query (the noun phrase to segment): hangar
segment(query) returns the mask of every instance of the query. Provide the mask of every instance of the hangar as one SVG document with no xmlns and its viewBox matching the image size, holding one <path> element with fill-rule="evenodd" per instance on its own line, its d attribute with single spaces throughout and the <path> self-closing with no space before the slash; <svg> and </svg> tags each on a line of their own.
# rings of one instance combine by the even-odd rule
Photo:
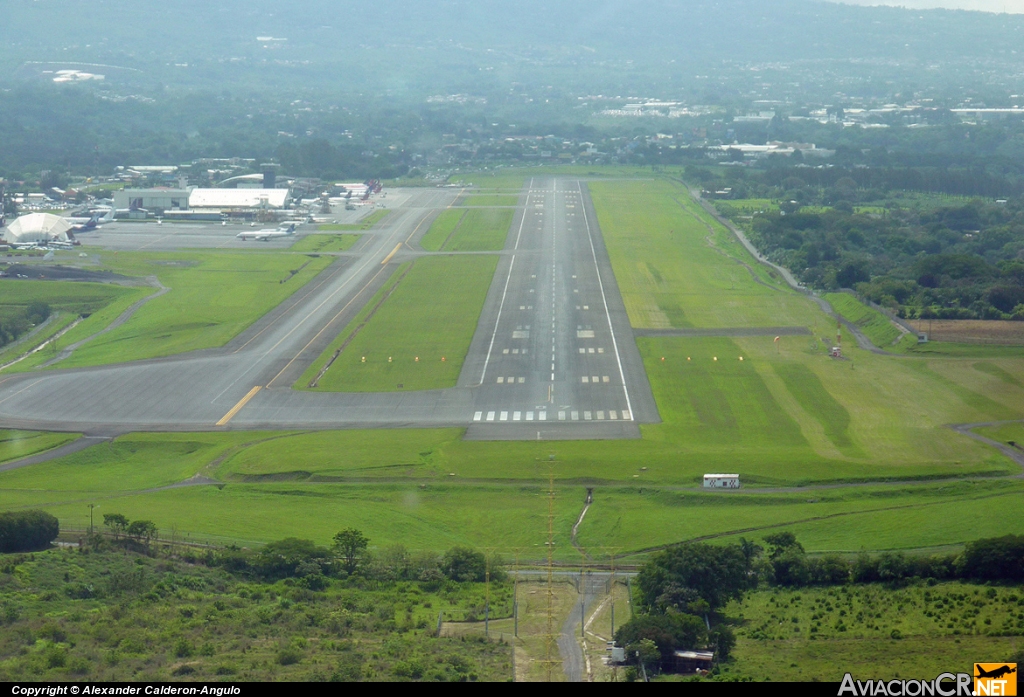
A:
<svg viewBox="0 0 1024 697">
<path fill-rule="evenodd" d="M 191 191 L 188 200 L 189 208 L 196 211 L 219 211 L 223 212 L 260 209 L 269 210 L 277 210 L 285 208 L 289 197 L 289 190 L 285 189 L 249 188 L 229 189 L 213 188 L 196 188 Z"/>
<path fill-rule="evenodd" d="M 49 242 L 60 242 L 67 243 L 71 241 L 68 235 L 73 226 L 65 219 L 56 215 L 41 213 L 33 213 L 18 218 L 11 222 L 3 231 L 3 236 L 8 243 L 13 245 L 28 244 L 35 244 Z"/>
</svg>

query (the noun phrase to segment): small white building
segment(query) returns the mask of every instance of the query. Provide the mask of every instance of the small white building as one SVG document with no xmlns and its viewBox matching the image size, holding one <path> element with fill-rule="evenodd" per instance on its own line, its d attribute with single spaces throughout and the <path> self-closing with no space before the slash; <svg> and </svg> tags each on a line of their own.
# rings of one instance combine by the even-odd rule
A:
<svg viewBox="0 0 1024 697">
<path fill-rule="evenodd" d="M 703 478 L 703 487 L 706 489 L 736 489 L 740 488 L 740 483 L 739 474 L 705 474 Z"/>
</svg>

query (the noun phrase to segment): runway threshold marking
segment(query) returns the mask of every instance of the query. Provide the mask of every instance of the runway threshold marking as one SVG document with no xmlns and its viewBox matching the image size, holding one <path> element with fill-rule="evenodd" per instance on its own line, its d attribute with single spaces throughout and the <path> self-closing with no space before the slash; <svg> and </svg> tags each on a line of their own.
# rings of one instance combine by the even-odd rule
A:
<svg viewBox="0 0 1024 697">
<path fill-rule="evenodd" d="M 261 386 L 255 386 L 229 411 L 215 424 L 218 426 L 225 426 L 235 417 L 262 388 Z"/>
</svg>

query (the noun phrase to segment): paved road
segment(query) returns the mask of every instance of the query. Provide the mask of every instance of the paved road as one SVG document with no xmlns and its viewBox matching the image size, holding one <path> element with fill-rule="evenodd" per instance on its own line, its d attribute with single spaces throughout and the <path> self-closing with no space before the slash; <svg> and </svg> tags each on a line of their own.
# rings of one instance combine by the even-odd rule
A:
<svg viewBox="0 0 1024 697">
<path fill-rule="evenodd" d="M 493 439 L 638 437 L 637 421 L 658 421 L 658 415 L 585 189 L 576 180 L 534 180 L 523 198 L 457 388 L 421 392 L 342 394 L 291 390 L 291 385 L 405 259 L 417 253 L 416 243 L 436 214 L 454 201 L 457 191 L 425 190 L 412 194 L 351 251 L 225 347 L 147 361 L 101 367 L 0 376 L 0 426 L 112 434 L 141 430 L 177 430 L 471 426 L 468 437 Z"/>
</svg>

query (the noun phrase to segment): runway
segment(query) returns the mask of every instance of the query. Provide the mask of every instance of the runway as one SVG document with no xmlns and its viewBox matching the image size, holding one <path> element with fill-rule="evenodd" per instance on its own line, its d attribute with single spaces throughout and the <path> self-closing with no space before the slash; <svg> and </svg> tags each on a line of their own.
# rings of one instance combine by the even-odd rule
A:
<svg viewBox="0 0 1024 697">
<path fill-rule="evenodd" d="M 639 437 L 637 422 L 659 420 L 585 188 L 573 179 L 534 180 L 524 194 L 456 388 L 410 393 L 348 394 L 291 390 L 292 384 L 403 261 L 421 251 L 416 244 L 436 214 L 453 203 L 458 193 L 447 189 L 419 191 L 410 196 L 358 245 L 285 302 L 224 347 L 136 363 L 0 377 L 0 427 L 69 431 L 106 435 L 142 430 L 297 429 L 468 426 L 467 438 L 518 439 Z"/>
</svg>

